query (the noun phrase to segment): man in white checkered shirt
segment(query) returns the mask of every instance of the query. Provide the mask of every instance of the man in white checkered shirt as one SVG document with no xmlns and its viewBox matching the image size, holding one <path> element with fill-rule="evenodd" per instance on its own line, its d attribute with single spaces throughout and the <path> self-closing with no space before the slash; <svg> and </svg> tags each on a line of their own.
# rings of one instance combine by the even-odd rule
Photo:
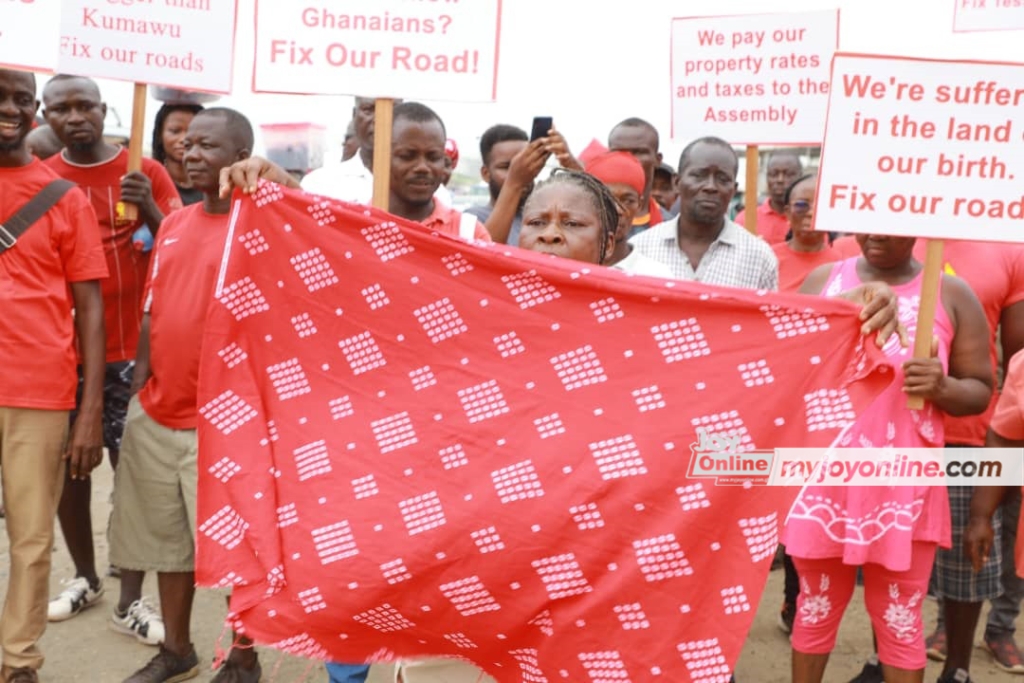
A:
<svg viewBox="0 0 1024 683">
<path fill-rule="evenodd" d="M 778 261 L 768 244 L 726 218 L 729 205 L 735 191 L 739 160 L 732 148 L 724 139 L 705 137 L 689 143 L 681 154 L 677 185 L 680 199 L 680 212 L 677 218 L 658 224 L 635 236 L 630 241 L 639 252 L 668 266 L 676 278 L 708 284 L 774 291 L 778 289 Z"/>
</svg>

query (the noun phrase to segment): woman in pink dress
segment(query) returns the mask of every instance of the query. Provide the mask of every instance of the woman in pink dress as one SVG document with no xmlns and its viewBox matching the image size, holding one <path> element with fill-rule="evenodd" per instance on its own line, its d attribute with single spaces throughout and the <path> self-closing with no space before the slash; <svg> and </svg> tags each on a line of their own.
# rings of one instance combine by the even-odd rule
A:
<svg viewBox="0 0 1024 683">
<path fill-rule="evenodd" d="M 797 568 L 801 586 L 792 638 L 794 683 L 820 683 L 835 641 L 842 615 L 851 597 L 858 567 L 863 567 L 866 606 L 874 628 L 884 679 L 887 683 L 921 683 L 926 661 L 921 609 L 937 547 L 950 545 L 950 515 L 946 490 L 941 486 L 877 486 L 808 486 L 794 504 L 782 539 Z M 892 338 L 883 349 L 897 369 L 894 381 L 858 419 L 838 444 L 848 448 L 941 448 L 943 444 L 943 413 L 960 416 L 980 413 L 988 406 L 993 380 L 987 356 L 987 327 L 981 305 L 967 285 L 956 277 L 943 276 L 934 327 L 933 358 L 913 359 L 913 348 L 922 284 L 923 265 L 912 257 L 915 238 L 858 235 L 862 256 L 819 267 L 809 275 L 800 292 L 830 296 L 872 280 L 887 283 L 898 294 L 901 323 L 908 329 L 909 345 L 905 347 Z M 913 395 L 926 400 L 924 410 L 909 410 L 906 400 Z"/>
</svg>

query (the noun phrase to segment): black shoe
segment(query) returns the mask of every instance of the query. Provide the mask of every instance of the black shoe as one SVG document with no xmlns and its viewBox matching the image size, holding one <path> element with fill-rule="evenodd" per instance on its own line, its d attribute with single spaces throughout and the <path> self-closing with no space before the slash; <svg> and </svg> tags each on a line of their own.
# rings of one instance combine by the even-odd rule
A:
<svg viewBox="0 0 1024 683">
<path fill-rule="evenodd" d="M 226 659 L 210 683 L 260 683 L 262 672 L 258 659 L 254 657 L 254 666 L 251 668 L 246 668 L 234 661 Z"/>
<path fill-rule="evenodd" d="M 199 673 L 199 665 L 197 656 L 193 647 L 185 657 L 181 657 L 172 652 L 161 645 L 159 653 L 142 668 L 126 679 L 122 683 L 177 683 L 197 677 Z"/>
<path fill-rule="evenodd" d="M 854 678 L 849 681 L 849 683 L 884 683 L 881 665 L 869 661 L 864 666 L 859 674 Z"/>
<path fill-rule="evenodd" d="M 944 677 L 939 678 L 937 683 L 972 683 L 968 673 L 962 669 L 956 669 L 954 672 Z"/>
</svg>

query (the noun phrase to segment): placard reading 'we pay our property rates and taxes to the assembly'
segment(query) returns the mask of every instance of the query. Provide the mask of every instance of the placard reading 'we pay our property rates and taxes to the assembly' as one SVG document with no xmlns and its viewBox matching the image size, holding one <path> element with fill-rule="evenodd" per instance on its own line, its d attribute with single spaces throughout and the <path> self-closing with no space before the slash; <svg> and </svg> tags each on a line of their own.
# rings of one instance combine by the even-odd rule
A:
<svg viewBox="0 0 1024 683">
<path fill-rule="evenodd" d="M 940 238 L 1024 242 L 1024 64 L 943 61 L 860 55 L 837 54 L 833 64 L 832 87 L 815 210 L 815 228 L 820 230 Z"/>
<path fill-rule="evenodd" d="M 701 135 L 717 135 L 735 144 L 818 144 L 823 133 L 829 86 L 829 64 L 838 44 L 839 11 L 801 13 L 683 18 L 673 20 L 671 49 L 672 137 L 689 139 Z"/>
<path fill-rule="evenodd" d="M 370 97 L 466 101 L 493 101 L 495 97 L 502 0 L 257 0 L 256 50 L 254 80 L 254 91 L 308 94 L 350 94 Z"/>
<path fill-rule="evenodd" d="M 228 93 L 231 89 L 236 0 L 65 0 L 61 3 L 61 40 L 57 68 L 59 72 L 167 86 L 180 89 Z"/>
</svg>

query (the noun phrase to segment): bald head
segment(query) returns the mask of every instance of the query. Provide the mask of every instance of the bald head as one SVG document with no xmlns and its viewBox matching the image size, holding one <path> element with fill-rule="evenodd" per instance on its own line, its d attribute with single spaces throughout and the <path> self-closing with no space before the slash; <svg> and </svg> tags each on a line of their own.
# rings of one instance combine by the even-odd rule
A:
<svg viewBox="0 0 1024 683">
<path fill-rule="evenodd" d="M 661 155 L 659 151 L 659 136 L 656 128 L 648 122 L 638 118 L 633 117 L 624 120 L 617 124 L 609 133 L 608 146 L 611 151 L 619 151 L 631 153 L 640 163 L 644 170 L 645 180 L 645 191 L 641 199 L 642 205 L 647 206 L 654 179 L 655 169 L 661 161 Z"/>
<path fill-rule="evenodd" d="M 51 78 L 44 87 L 42 97 L 45 106 L 46 105 L 48 96 L 53 97 L 53 92 L 63 92 L 69 89 L 73 89 L 95 99 L 97 101 L 101 101 L 101 93 L 98 84 L 91 78 L 80 76 L 62 74 L 58 74 Z"/>
<path fill-rule="evenodd" d="M 30 88 L 33 95 L 34 96 L 36 92 L 36 79 L 34 73 L 9 69 L 0 68 L 0 77 L 5 79 L 20 80 L 25 86 Z"/>
<path fill-rule="evenodd" d="M 242 114 L 236 110 L 224 107 L 204 109 L 196 114 L 192 121 L 208 119 L 216 120 L 216 125 L 220 128 L 222 136 L 230 139 L 236 151 L 251 152 L 254 145 L 254 132 L 250 121 Z"/>
</svg>

